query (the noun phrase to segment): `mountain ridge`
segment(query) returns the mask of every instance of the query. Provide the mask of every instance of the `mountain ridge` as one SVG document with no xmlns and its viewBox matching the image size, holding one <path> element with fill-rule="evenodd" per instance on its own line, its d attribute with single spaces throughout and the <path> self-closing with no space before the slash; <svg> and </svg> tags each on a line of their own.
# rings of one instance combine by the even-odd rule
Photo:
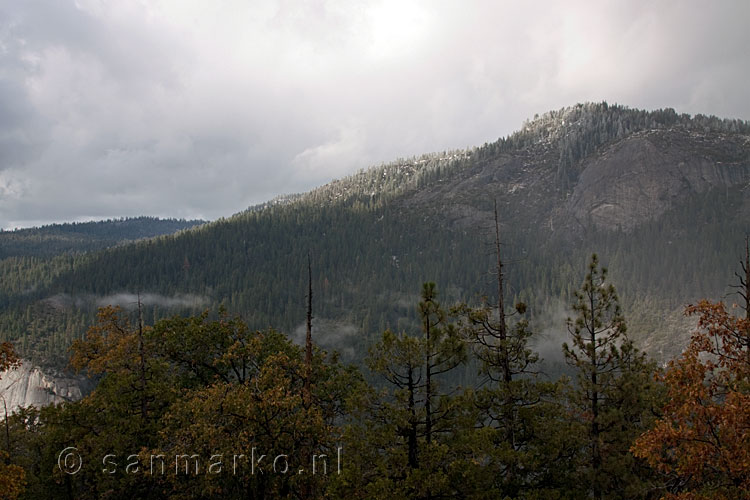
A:
<svg viewBox="0 0 750 500">
<path fill-rule="evenodd" d="M 496 158 L 504 154 L 516 157 L 516 164 L 524 159 L 519 153 L 527 152 L 527 156 L 542 157 L 554 167 L 561 188 L 569 187 L 570 178 L 577 180 L 585 168 L 582 157 L 605 154 L 613 148 L 634 139 L 667 134 L 684 140 L 688 136 L 695 142 L 713 144 L 726 139 L 732 140 L 728 147 L 698 152 L 723 158 L 725 162 L 746 166 L 750 158 L 747 152 L 750 147 L 750 122 L 737 119 L 722 119 L 714 116 L 678 114 L 671 108 L 661 109 L 651 112 L 603 103 L 585 103 L 548 112 L 524 123 L 520 130 L 498 140 L 475 148 L 426 154 L 369 168 L 339 180 L 335 180 L 305 193 L 287 195 L 287 199 L 273 200 L 267 205 L 280 205 L 291 203 L 345 202 L 358 196 L 363 204 L 368 202 L 363 195 L 393 197 L 411 189 L 420 189 L 431 180 L 455 174 L 472 161 L 481 162 L 484 157 Z M 509 190 L 525 187 L 522 183 L 509 182 Z M 495 176 L 504 174 L 496 164 L 490 167 Z M 590 145 L 581 145 L 582 141 L 589 141 Z M 744 175 L 738 182 L 747 180 Z M 561 180 L 566 174 L 568 179 Z M 525 162 L 521 168 L 528 166 Z"/>
<path fill-rule="evenodd" d="M 58 223 L 34 227 L 5 230 L 0 230 L 0 259 L 13 256 L 52 256 L 64 253 L 98 250 L 111 246 L 141 239 L 170 234 L 206 223 L 202 220 L 192 220 L 139 216 L 84 222 Z"/>
<path fill-rule="evenodd" d="M 436 281 L 447 304 L 492 294 L 487 243 L 493 205 L 497 200 L 508 267 L 507 291 L 509 298 L 526 301 L 540 329 L 565 333 L 559 317 L 547 313 L 554 303 L 567 303 L 580 282 L 588 254 L 597 251 L 610 266 L 638 341 L 665 358 L 684 345 L 684 325 L 676 318 L 682 305 L 699 297 L 723 295 L 739 255 L 735 245 L 748 231 L 750 128 L 748 122 L 678 114 L 672 110 L 643 111 L 599 103 L 578 105 L 542 115 L 514 134 L 477 148 L 424 155 L 380 165 L 298 195 L 290 195 L 173 236 L 163 236 L 63 261 L 43 284 L 28 292 L 17 286 L 0 314 L 0 330 L 11 340 L 20 338 L 24 350 L 39 358 L 51 357 L 86 329 L 101 298 L 119 294 L 152 293 L 173 304 L 182 296 L 198 296 L 209 305 L 223 303 L 229 310 L 245 317 L 253 328 L 275 327 L 291 333 L 303 323 L 306 280 L 303 269 L 309 252 L 312 257 L 316 314 L 325 327 L 318 338 L 323 347 L 345 349 L 359 359 L 373 339 L 385 328 L 404 330 L 414 327 L 414 310 L 409 305 L 422 281 Z M 153 304 L 145 312 L 150 321 L 168 314 L 196 312 L 196 307 L 165 308 Z M 73 297 L 68 307 L 50 309 L 48 298 Z"/>
</svg>

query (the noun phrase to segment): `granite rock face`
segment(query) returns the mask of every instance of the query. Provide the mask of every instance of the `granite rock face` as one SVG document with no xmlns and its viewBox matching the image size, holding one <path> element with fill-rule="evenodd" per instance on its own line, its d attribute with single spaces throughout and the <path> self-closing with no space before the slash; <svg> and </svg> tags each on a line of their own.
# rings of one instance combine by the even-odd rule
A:
<svg viewBox="0 0 750 500">
<path fill-rule="evenodd" d="M 497 201 L 501 222 L 516 230 L 531 226 L 543 227 L 551 233 L 562 233 L 574 238 L 592 228 L 628 232 L 678 206 L 697 195 L 711 191 L 740 188 L 748 193 L 745 212 L 750 214 L 750 137 L 745 135 L 669 129 L 640 131 L 606 145 L 577 164 L 568 184 L 563 185 L 557 175 L 559 154 L 552 143 L 540 143 L 516 152 L 477 162 L 449 179 L 407 194 L 399 202 L 409 211 L 420 210 L 427 215 L 438 215 L 448 224 L 468 231 L 491 224 L 493 200 Z"/>
<path fill-rule="evenodd" d="M 34 406 L 39 407 L 51 404 L 81 399 L 86 391 L 87 385 L 85 379 L 48 374 L 44 372 L 39 368 L 25 361 L 17 369 L 4 372 L 0 375 L 0 394 L 5 398 L 10 414 L 20 407 Z"/>
<path fill-rule="evenodd" d="M 736 144 L 738 138 L 722 137 L 708 138 L 684 132 L 650 131 L 634 135 L 605 149 L 582 164 L 582 170 L 566 208 L 576 223 L 584 227 L 594 226 L 605 229 L 629 231 L 644 221 L 657 218 L 676 204 L 694 194 L 699 194 L 711 189 L 741 186 L 750 182 L 750 164 L 746 155 L 747 144 Z"/>
</svg>

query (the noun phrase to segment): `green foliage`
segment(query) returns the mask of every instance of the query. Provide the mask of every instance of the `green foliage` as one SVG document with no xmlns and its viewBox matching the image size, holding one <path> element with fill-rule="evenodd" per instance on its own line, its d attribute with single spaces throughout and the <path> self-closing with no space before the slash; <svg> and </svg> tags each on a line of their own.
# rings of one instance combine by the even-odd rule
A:
<svg viewBox="0 0 750 500">
<path fill-rule="evenodd" d="M 612 498 L 657 498 L 667 487 L 666 480 L 632 455 L 629 447 L 653 424 L 664 401 L 663 388 L 654 380 L 655 366 L 627 340 L 616 293 L 594 255 L 573 308 L 578 316 L 568 322 L 573 344 L 563 348 L 577 375 L 576 383 L 550 381 L 534 373 L 536 355 L 526 342 L 534 336 L 523 318 L 506 331 L 523 353 L 512 377 L 485 378 L 485 384 L 469 388 L 456 385 L 454 371 L 496 344 L 476 342 L 486 321 L 495 322 L 486 305 L 474 309 L 464 305 L 447 313 L 437 301 L 436 285 L 425 282 L 417 309 L 418 329 L 412 335 L 386 330 L 370 351 L 368 366 L 385 383 L 374 386 L 365 383 L 359 372 L 316 348 L 313 356 L 310 405 L 304 402 L 305 368 L 303 350 L 279 332 L 251 330 L 244 321 L 223 311 L 161 320 L 152 327 L 131 323 L 120 309 L 104 308 L 86 338 L 73 344 L 72 364 L 100 378 L 96 391 L 80 401 L 38 409 L 23 409 L 10 419 L 12 469 L 8 469 L 9 492 L 18 492 L 22 498 L 208 498 L 467 498 L 572 499 L 590 496 Z M 59 466 L 59 452 L 72 445 L 84 460 L 78 474 L 66 474 Z M 498 368 L 485 352 L 484 363 L 475 365 L 485 374 Z M 311 475 L 312 459 L 327 471 Z M 278 473 L 288 465 L 294 473 Z"/>
<path fill-rule="evenodd" d="M 461 473 L 464 457 L 458 454 L 454 442 L 462 424 L 462 408 L 457 398 L 441 387 L 440 382 L 465 360 L 465 346 L 457 330 L 436 299 L 435 283 L 424 283 L 422 289 L 422 300 L 418 306 L 422 334 L 415 336 L 386 330 L 381 340 L 371 348 L 367 363 L 369 368 L 385 380 L 387 386 L 381 391 L 372 389 L 356 397 L 355 412 L 357 418 L 345 431 L 347 450 L 353 450 L 354 463 L 335 486 L 337 494 L 357 498 L 432 498 L 464 492 L 469 486 L 462 484 Z"/>
<path fill-rule="evenodd" d="M 464 392 L 461 400 L 470 422 L 461 434 L 461 442 L 465 456 L 472 458 L 466 462 L 466 473 L 473 478 L 478 498 L 552 497 L 570 489 L 565 478 L 570 476 L 558 468 L 562 460 L 573 454 L 574 445 L 565 438 L 571 427 L 558 403 L 565 381 L 551 382 L 539 376 L 537 364 L 539 356 L 530 346 L 533 335 L 527 319 L 523 317 L 527 306 L 519 301 L 511 314 L 493 308 L 485 301 L 480 307 L 473 307 L 463 304 L 453 309 L 460 317 L 460 327 L 464 338 L 473 348 L 474 356 L 481 362 L 479 374 L 483 383 L 478 389 Z"/>
<path fill-rule="evenodd" d="M 23 409 L 9 420 L 8 491 L 15 495 L 24 480 L 25 498 L 115 498 L 503 498 L 649 498 L 664 490 L 663 479 L 629 453 L 630 446 L 658 415 L 664 391 L 652 378 L 656 369 L 625 333 L 624 310 L 638 339 L 665 329 L 662 315 L 697 294 L 717 295 L 725 288 L 715 271 L 735 258 L 725 241 L 747 231 L 745 186 L 707 191 L 676 204 L 658 219 L 644 222 L 627 234 L 582 224 L 581 233 L 554 232 L 549 214 L 569 196 L 583 159 L 634 132 L 675 130 L 730 146 L 710 154 L 730 162 L 747 161 L 735 135 L 749 133 L 748 123 L 678 115 L 669 109 L 650 113 L 600 103 L 564 109 L 532 121 L 522 131 L 478 149 L 405 159 L 362 172 L 305 194 L 291 196 L 179 234 L 80 255 L 110 240 L 105 226 L 69 226 L 0 235 L 18 248 L 0 262 L 0 334 L 31 360 L 62 366 L 66 348 L 72 344 L 72 365 L 98 380 L 97 388 L 83 400 L 39 409 Z M 442 283 L 442 302 L 470 304 L 478 288 L 486 288 L 487 248 L 476 235 L 490 210 L 486 192 L 462 191 L 462 179 L 481 178 L 510 193 L 499 205 L 507 226 L 508 274 L 496 293 L 512 296 L 516 312 L 492 309 L 499 297 L 487 296 L 478 306 L 460 305 L 448 311 L 438 302 L 435 284 L 428 282 L 415 292 L 428 277 Z M 322 346 L 345 346 L 358 362 L 369 349 L 367 378 L 318 346 L 314 349 L 310 404 L 303 399 L 305 375 L 302 349 L 280 331 L 294 332 L 305 312 L 299 291 L 307 289 L 307 274 L 295 272 L 311 253 L 316 307 L 315 341 Z M 568 323 L 572 343 L 563 350 L 575 380 L 547 376 L 536 347 L 544 345 L 538 332 L 560 327 L 557 299 L 571 300 L 576 317 Z M 536 204 L 516 204 L 508 170 L 538 161 L 558 167 Z M 146 474 L 153 455 L 176 456 L 199 456 L 199 474 Z M 595 257 L 580 290 L 575 290 L 579 262 L 595 248 L 602 249 L 623 292 L 623 306 Z M 134 309 L 104 308 L 85 336 L 100 303 L 119 293 L 154 293 L 159 299 Z M 79 474 L 65 474 L 58 466 L 58 452 L 73 445 L 85 460 Z M 272 459 L 254 463 L 264 474 L 247 473 L 257 455 L 284 456 L 294 474 L 275 474 Z M 326 455 L 329 475 L 309 475 L 312 456 Z M 242 317 L 202 311 L 206 304 L 222 304 Z M 42 242 L 67 254 L 50 257 L 34 247 Z"/>
<path fill-rule="evenodd" d="M 192 498 L 223 494 L 231 497 L 294 498 L 304 494 L 311 498 L 321 492 L 339 465 L 338 449 L 339 433 L 334 424 L 344 413 L 344 396 L 362 382 L 356 372 L 319 350 L 314 354 L 312 375 L 313 403 L 308 407 L 302 404 L 303 358 L 300 348 L 275 331 L 251 331 L 239 318 L 230 318 L 222 310 L 213 321 L 208 313 L 189 318 L 176 317 L 158 322 L 154 327 L 132 326 L 117 308 L 104 308 L 85 339 L 73 343 L 72 365 L 100 378 L 96 389 L 81 401 L 35 410 L 24 410 L 14 417 L 14 435 L 18 435 L 19 460 L 32 479 L 26 490 L 30 499 L 69 495 L 78 498 Z M 58 453 L 70 445 L 83 460 L 80 472 L 67 475 L 58 465 Z M 292 469 L 305 468 L 307 473 L 279 473 L 273 470 L 275 457 L 282 455 Z M 198 472 L 194 472 L 192 455 L 198 455 Z M 184 455 L 188 455 L 188 472 L 182 470 Z M 258 453 L 273 457 L 259 464 Z M 316 460 L 317 474 L 311 474 L 312 460 Z"/>
<path fill-rule="evenodd" d="M 568 318 L 568 329 L 572 339 L 572 345 L 562 344 L 567 362 L 575 369 L 577 385 L 569 392 L 568 398 L 574 420 L 575 441 L 586 444 L 577 460 L 581 484 L 588 485 L 588 492 L 596 498 L 643 498 L 653 493 L 654 473 L 649 472 L 644 463 L 638 462 L 629 451 L 634 440 L 648 428 L 660 403 L 661 388 L 653 381 L 655 366 L 626 336 L 626 327 L 614 286 L 607 279 L 607 269 L 599 266 L 598 258 L 595 253 L 591 258 L 586 276 L 580 290 L 576 292 L 573 309 L 577 314 L 575 320 Z"/>
</svg>

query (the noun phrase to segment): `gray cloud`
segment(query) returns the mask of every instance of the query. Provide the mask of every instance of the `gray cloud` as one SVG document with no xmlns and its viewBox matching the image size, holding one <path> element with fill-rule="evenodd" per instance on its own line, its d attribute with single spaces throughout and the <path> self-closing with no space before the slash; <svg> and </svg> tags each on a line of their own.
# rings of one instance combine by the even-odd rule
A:
<svg viewBox="0 0 750 500">
<path fill-rule="evenodd" d="M 179 294 L 172 296 L 166 296 L 158 294 L 146 293 L 140 296 L 141 303 L 146 306 L 151 306 L 153 305 L 166 308 L 191 307 L 200 307 L 208 304 L 208 299 L 207 297 L 190 294 Z M 101 307 L 110 305 L 119 306 L 128 309 L 136 309 L 139 297 L 138 295 L 130 293 L 121 293 L 117 294 L 94 298 L 97 306 Z"/>
<path fill-rule="evenodd" d="M 584 101 L 608 100 L 640 108 L 673 107 L 678 111 L 750 119 L 750 107 L 745 86 L 750 70 L 748 57 L 750 4 L 742 0 L 706 4 L 698 1 L 546 2 L 514 3 L 380 0 L 376 2 L 325 1 L 305 2 L 227 0 L 219 2 L 115 2 L 100 0 L 0 0 L 0 227 L 140 214 L 212 218 L 227 215 L 281 193 L 305 190 L 368 165 L 425 152 L 477 145 L 514 131 L 533 114 Z"/>
<path fill-rule="evenodd" d="M 88 294 L 71 296 L 67 294 L 58 294 L 44 299 L 45 303 L 57 309 L 67 309 L 73 307 L 81 307 L 95 304 L 97 307 L 116 306 L 131 310 L 136 309 L 139 296 L 133 293 L 124 292 L 105 296 L 97 296 Z M 145 293 L 140 295 L 141 304 L 148 306 L 157 306 L 165 308 L 194 307 L 206 306 L 209 302 L 208 297 L 190 294 L 180 294 L 169 296 L 151 293 Z"/>
<path fill-rule="evenodd" d="M 532 328 L 540 328 L 539 332 L 532 337 L 530 343 L 531 347 L 540 357 L 543 363 L 550 364 L 563 364 L 565 360 L 562 347 L 563 343 L 572 344 L 572 339 L 567 327 L 567 319 L 577 317 L 570 305 L 557 298 L 551 300 L 549 304 L 533 322 Z"/>
<path fill-rule="evenodd" d="M 331 320 L 323 318 L 313 318 L 312 331 L 313 340 L 315 344 L 330 352 L 336 351 L 348 360 L 354 359 L 355 355 L 355 351 L 353 345 L 355 337 L 360 334 L 360 330 L 354 325 L 341 321 Z M 291 339 L 299 345 L 304 345 L 306 340 L 306 323 L 302 323 L 295 328 L 291 334 Z"/>
</svg>

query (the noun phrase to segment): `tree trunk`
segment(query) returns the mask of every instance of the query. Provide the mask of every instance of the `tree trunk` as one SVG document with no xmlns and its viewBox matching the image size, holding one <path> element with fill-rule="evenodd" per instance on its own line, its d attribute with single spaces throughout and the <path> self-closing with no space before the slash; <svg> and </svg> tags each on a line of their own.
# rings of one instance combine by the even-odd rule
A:
<svg viewBox="0 0 750 500">
<path fill-rule="evenodd" d="M 413 375 L 413 370 L 411 366 L 408 367 L 408 378 L 407 387 L 409 396 L 408 403 L 410 414 L 410 427 L 408 433 L 408 460 L 410 468 L 414 469 L 418 468 L 417 425 L 417 420 L 415 406 L 415 399 L 414 395 L 415 391 L 415 385 Z"/>
<path fill-rule="evenodd" d="M 498 335 L 500 342 L 501 367 L 503 374 L 503 382 L 505 386 L 505 398 L 503 412 L 503 422 L 505 426 L 506 439 L 513 448 L 515 445 L 513 407 L 513 402 L 510 389 L 513 376 L 510 365 L 509 354 L 507 342 L 507 329 L 504 308 L 504 297 L 502 264 L 498 213 L 497 206 L 497 202 L 495 199 L 494 206 L 495 238 L 495 245 L 497 261 L 496 267 L 497 279 L 498 309 Z"/>
<path fill-rule="evenodd" d="M 147 418 L 147 396 L 146 391 L 147 387 L 146 374 L 145 345 L 144 338 L 142 312 L 142 303 L 139 291 L 137 296 L 138 318 L 139 359 L 139 370 L 140 388 L 141 396 L 140 400 L 141 418 L 145 422 Z"/>
<path fill-rule="evenodd" d="M 312 400 L 311 395 L 312 354 L 312 339 L 311 335 L 312 323 L 312 289 L 311 266 L 311 260 L 309 252 L 308 255 L 308 283 L 307 306 L 305 354 L 305 370 L 304 393 L 304 403 L 307 408 L 309 408 Z"/>
<path fill-rule="evenodd" d="M 589 293 L 591 313 L 591 321 L 589 325 L 590 340 L 592 348 L 591 353 L 591 376 L 592 390 L 591 403 L 592 421 L 591 425 L 592 455 L 591 459 L 592 473 L 592 488 L 593 498 L 598 499 L 602 499 L 601 485 L 600 487 L 599 478 L 601 466 L 601 457 L 599 445 L 600 432 L 598 414 L 599 416 L 599 397 L 597 383 L 598 368 L 597 363 L 596 340 L 594 291 L 592 285 L 592 289 Z"/>
<path fill-rule="evenodd" d="M 432 396 L 431 377 L 431 357 L 432 352 L 430 344 L 430 325 L 429 310 L 427 313 L 425 325 L 425 331 L 427 344 L 426 365 L 426 370 L 425 375 L 426 379 L 425 398 L 425 428 L 426 442 L 429 444 L 432 440 L 432 423 L 431 400 Z"/>
</svg>

